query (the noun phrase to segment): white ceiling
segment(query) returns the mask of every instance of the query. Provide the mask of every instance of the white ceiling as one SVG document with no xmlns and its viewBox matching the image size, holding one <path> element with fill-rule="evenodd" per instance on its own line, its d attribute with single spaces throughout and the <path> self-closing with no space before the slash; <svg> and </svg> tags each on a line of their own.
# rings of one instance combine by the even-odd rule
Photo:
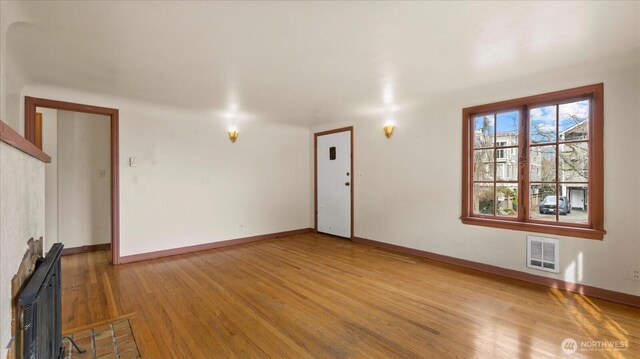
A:
<svg viewBox="0 0 640 359">
<path fill-rule="evenodd" d="M 588 60 L 624 54 L 640 47 L 640 3 L 478 2 L 318 2 L 193 2 L 90 2 L 24 2 L 20 5 L 27 21 L 12 24 L 7 32 L 7 54 L 30 83 L 50 84 L 193 109 L 223 113 L 236 105 L 239 111 L 265 120 L 310 125 L 379 110 L 385 106 L 407 107 L 424 101 L 435 94 L 486 85 Z"/>
</svg>

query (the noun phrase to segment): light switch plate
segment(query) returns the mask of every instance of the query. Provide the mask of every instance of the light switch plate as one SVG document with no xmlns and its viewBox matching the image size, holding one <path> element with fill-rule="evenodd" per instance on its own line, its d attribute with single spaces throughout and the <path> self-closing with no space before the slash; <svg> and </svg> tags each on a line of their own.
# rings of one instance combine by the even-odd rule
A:
<svg viewBox="0 0 640 359">
<path fill-rule="evenodd" d="M 137 165 L 137 161 L 136 157 L 130 157 L 129 162 L 130 167 L 136 167 Z"/>
</svg>

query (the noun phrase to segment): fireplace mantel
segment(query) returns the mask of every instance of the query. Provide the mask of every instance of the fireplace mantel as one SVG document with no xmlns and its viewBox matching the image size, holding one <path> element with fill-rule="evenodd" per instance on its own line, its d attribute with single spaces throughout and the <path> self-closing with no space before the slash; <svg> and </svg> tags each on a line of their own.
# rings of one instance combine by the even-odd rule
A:
<svg viewBox="0 0 640 359">
<path fill-rule="evenodd" d="M 0 120 L 0 141 L 4 142 L 13 147 L 43 162 L 47 163 L 51 163 L 51 157 L 41 150 L 18 133 L 14 130 L 8 125 L 4 122 Z"/>
</svg>

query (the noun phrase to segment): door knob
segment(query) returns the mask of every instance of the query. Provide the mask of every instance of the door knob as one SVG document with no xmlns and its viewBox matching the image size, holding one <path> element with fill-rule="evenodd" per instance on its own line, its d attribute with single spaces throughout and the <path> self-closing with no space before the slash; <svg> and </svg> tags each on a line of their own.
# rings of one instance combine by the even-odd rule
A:
<svg viewBox="0 0 640 359">
<path fill-rule="evenodd" d="M 350 182 L 346 182 L 345 185 L 346 186 L 350 186 Z"/>
</svg>

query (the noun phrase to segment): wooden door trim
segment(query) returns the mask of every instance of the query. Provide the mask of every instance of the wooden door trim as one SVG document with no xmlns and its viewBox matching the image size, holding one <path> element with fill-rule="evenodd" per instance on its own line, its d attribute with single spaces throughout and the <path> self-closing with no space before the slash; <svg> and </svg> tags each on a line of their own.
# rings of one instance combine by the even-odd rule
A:
<svg viewBox="0 0 640 359">
<path fill-rule="evenodd" d="M 317 201 L 318 197 L 317 190 L 317 138 L 320 136 L 349 131 L 350 135 L 351 158 L 350 165 L 350 196 L 351 200 L 350 207 L 351 216 L 350 221 L 350 230 L 351 234 L 350 238 L 353 239 L 354 235 L 354 170 L 354 143 L 353 126 L 344 127 L 315 133 L 314 134 L 314 232 L 318 232 L 318 210 Z"/>
<path fill-rule="evenodd" d="M 35 144 L 36 138 L 36 107 L 48 108 L 58 110 L 78 112 L 109 116 L 111 124 L 111 228 L 111 236 L 112 264 L 120 264 L 120 235 L 119 179 L 119 110 L 117 109 L 67 102 L 48 99 L 25 96 L 25 138 L 30 142 Z"/>
<path fill-rule="evenodd" d="M 42 142 L 42 113 L 40 113 L 36 112 L 35 117 L 35 139 L 34 144 L 41 150 L 43 149 Z"/>
</svg>

